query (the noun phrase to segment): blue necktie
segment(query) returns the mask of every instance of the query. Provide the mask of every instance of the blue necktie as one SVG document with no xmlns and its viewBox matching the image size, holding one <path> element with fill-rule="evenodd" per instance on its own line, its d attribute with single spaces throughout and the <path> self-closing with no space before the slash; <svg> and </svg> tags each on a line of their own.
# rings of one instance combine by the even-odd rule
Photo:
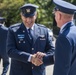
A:
<svg viewBox="0 0 76 75">
<path fill-rule="evenodd" d="M 29 28 L 28 31 L 28 33 L 31 43 L 33 42 L 33 36 L 32 38 L 31 28 Z"/>
</svg>

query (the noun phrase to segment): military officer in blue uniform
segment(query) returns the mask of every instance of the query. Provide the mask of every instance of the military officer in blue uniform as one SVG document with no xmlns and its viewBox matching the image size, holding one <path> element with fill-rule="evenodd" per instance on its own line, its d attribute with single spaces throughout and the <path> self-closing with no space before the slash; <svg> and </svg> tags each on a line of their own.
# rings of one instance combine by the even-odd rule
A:
<svg viewBox="0 0 76 75">
<path fill-rule="evenodd" d="M 1 17 L 0 18 L 0 36 L 1 34 L 0 39 L 0 62 L 2 58 L 3 62 L 2 65 L 3 63 L 3 67 L 2 74 L 0 75 L 6 75 L 6 74 L 8 70 L 9 64 L 9 60 L 8 56 L 6 52 L 6 42 L 8 29 L 4 26 L 5 20 L 5 18 Z"/>
<path fill-rule="evenodd" d="M 9 28 L 8 32 L 7 47 L 7 52 L 10 58 L 11 58 L 11 62 L 10 75 L 43 75 L 47 74 L 45 72 L 45 67 L 48 65 L 50 65 L 54 63 L 53 57 L 54 53 L 54 47 L 52 42 L 52 38 L 49 36 L 47 28 L 43 25 L 39 24 L 36 24 L 35 22 L 37 15 L 37 11 L 36 11 L 38 7 L 37 5 L 31 4 L 26 4 L 24 5 L 20 8 L 21 12 L 22 23 L 19 23 L 14 25 L 10 27 Z"/>
<path fill-rule="evenodd" d="M 55 57 L 55 62 L 53 75 L 76 75 L 76 27 L 74 23 L 73 24 L 73 19 L 74 13 L 76 10 L 76 6 L 72 4 L 62 0 L 53 0 L 53 1 L 55 5 L 56 6 L 54 10 L 55 17 L 56 23 L 57 21 L 57 25 L 60 29 L 60 32 L 56 42 Z"/>
</svg>

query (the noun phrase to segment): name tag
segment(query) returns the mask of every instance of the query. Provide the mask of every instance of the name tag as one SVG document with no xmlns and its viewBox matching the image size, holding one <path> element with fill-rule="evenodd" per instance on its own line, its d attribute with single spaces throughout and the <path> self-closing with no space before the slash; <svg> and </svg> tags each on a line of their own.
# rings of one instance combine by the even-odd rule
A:
<svg viewBox="0 0 76 75">
<path fill-rule="evenodd" d="M 45 38 L 40 38 L 40 40 L 45 40 Z"/>
</svg>

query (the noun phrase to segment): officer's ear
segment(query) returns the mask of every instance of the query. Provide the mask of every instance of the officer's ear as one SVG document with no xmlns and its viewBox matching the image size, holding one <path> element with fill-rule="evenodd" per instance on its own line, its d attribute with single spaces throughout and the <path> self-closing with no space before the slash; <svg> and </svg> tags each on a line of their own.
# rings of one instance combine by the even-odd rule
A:
<svg viewBox="0 0 76 75">
<path fill-rule="evenodd" d="M 62 18 L 62 12 L 58 11 L 58 19 L 61 20 Z"/>
<path fill-rule="evenodd" d="M 20 13 L 21 19 L 23 19 L 23 17 L 22 13 Z"/>
<path fill-rule="evenodd" d="M 36 19 L 38 14 L 36 11 L 35 14 Z"/>
<path fill-rule="evenodd" d="M 22 16 L 22 13 L 20 13 L 20 16 Z"/>
</svg>

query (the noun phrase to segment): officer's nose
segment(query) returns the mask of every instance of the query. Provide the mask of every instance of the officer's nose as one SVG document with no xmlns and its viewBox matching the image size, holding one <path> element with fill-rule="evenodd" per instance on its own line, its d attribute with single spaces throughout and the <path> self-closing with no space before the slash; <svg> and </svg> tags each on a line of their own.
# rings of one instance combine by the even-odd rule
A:
<svg viewBox="0 0 76 75">
<path fill-rule="evenodd" d="M 25 20 L 28 22 L 32 21 L 31 20 L 29 17 Z"/>
</svg>

